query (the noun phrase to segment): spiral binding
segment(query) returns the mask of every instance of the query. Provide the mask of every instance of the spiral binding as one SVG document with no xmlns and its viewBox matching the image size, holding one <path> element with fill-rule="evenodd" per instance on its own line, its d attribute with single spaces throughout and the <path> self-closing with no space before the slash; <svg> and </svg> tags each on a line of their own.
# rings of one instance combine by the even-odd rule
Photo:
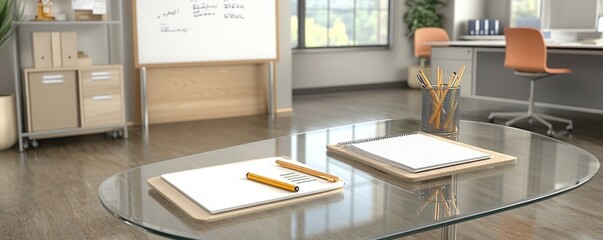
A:
<svg viewBox="0 0 603 240">
<path fill-rule="evenodd" d="M 368 138 L 362 139 L 354 140 L 343 142 L 338 143 L 334 146 L 340 147 L 349 145 L 354 144 L 356 144 L 368 142 L 375 141 L 392 138 L 410 135 L 418 134 L 420 132 L 416 131 L 412 131 L 414 132 L 409 132 L 396 134 L 384 136 Z"/>
</svg>

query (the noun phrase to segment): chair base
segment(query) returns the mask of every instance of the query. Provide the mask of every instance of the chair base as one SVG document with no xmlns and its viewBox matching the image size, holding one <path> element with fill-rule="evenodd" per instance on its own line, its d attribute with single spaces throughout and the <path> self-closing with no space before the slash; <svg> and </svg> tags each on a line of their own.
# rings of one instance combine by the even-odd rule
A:
<svg viewBox="0 0 603 240">
<path fill-rule="evenodd" d="M 527 119 L 531 121 L 534 119 L 543 124 L 548 128 L 547 135 L 553 137 L 555 133 L 551 123 L 546 120 L 560 122 L 568 124 L 565 130 L 572 131 L 573 129 L 573 124 L 572 120 L 562 118 L 544 114 L 539 114 L 535 112 L 534 90 L 535 80 L 545 77 L 550 75 L 543 73 L 527 73 L 519 72 L 515 71 L 515 74 L 519 76 L 525 77 L 530 79 L 530 93 L 528 101 L 528 108 L 527 112 L 494 112 L 489 114 L 488 118 L 490 122 L 494 122 L 494 118 L 499 117 L 513 117 L 504 124 L 509 126 L 519 121 Z"/>
<path fill-rule="evenodd" d="M 505 122 L 505 125 L 509 126 L 523 120 L 536 120 L 544 125 L 548 128 L 547 135 L 552 137 L 555 133 L 552 124 L 546 120 L 566 123 L 567 125 L 566 130 L 571 131 L 573 130 L 573 124 L 572 120 L 562 118 L 554 116 L 544 114 L 540 114 L 532 112 L 494 112 L 489 114 L 488 118 L 490 122 L 493 122 L 496 117 L 511 117 L 513 118 Z"/>
</svg>

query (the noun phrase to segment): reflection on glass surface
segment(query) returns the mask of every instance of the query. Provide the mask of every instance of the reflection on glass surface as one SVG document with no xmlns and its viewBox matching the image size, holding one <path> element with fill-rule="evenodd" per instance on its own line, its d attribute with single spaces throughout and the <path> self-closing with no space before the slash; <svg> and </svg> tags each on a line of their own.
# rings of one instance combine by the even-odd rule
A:
<svg viewBox="0 0 603 240">
<path fill-rule="evenodd" d="M 455 191 L 452 190 L 451 185 L 443 185 L 439 186 L 433 187 L 427 189 L 421 190 L 418 197 L 422 200 L 421 204 L 417 210 L 415 215 L 421 215 L 427 206 L 433 205 L 433 219 L 438 220 L 442 218 L 451 217 L 457 215 L 461 213 L 457 203 L 457 197 Z"/>
<path fill-rule="evenodd" d="M 462 173 L 452 176 L 415 183 L 405 182 L 349 159 L 326 156 L 326 145 L 345 141 L 414 131 L 418 130 L 418 120 L 390 120 L 350 125 L 260 141 L 198 154 L 130 169 L 108 178 L 99 188 L 99 197 L 103 205 L 112 214 L 132 224 L 167 237 L 222 239 L 341 239 L 394 237 L 407 235 L 426 228 L 441 227 L 473 217 L 491 214 L 562 193 L 579 186 L 589 180 L 598 170 L 599 162 L 593 155 L 572 145 L 522 130 L 495 125 L 462 121 L 458 141 L 514 156 L 518 159 L 516 164 Z M 204 222 L 196 221 L 152 190 L 146 183 L 147 179 L 166 173 L 272 156 L 286 156 L 320 170 L 340 177 L 346 184 L 344 192 L 318 199 L 280 208 L 238 216 L 215 222 Z"/>
</svg>

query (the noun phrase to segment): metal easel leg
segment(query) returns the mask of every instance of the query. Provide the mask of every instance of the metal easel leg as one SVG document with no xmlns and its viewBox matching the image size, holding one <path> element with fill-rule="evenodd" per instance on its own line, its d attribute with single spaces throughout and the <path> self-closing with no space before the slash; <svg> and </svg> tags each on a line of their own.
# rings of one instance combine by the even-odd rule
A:
<svg viewBox="0 0 603 240">
<path fill-rule="evenodd" d="M 141 106 L 141 126 L 143 130 L 147 131 L 148 129 L 148 119 L 147 98 L 147 82 L 146 67 L 141 67 L 139 71 L 140 75 L 140 94 L 141 100 L 140 98 Z"/>
<path fill-rule="evenodd" d="M 275 103 L 274 90 L 275 86 L 274 75 L 274 62 L 271 61 L 269 64 L 268 73 L 268 114 L 271 121 L 275 119 Z"/>
</svg>

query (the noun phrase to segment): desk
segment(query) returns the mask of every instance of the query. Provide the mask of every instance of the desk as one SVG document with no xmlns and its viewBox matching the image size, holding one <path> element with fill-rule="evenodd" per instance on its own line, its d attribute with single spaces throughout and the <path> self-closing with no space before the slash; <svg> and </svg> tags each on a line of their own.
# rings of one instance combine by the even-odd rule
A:
<svg viewBox="0 0 603 240">
<path fill-rule="evenodd" d="M 326 156 L 326 145 L 352 139 L 380 136 L 403 132 L 416 131 L 419 127 L 419 120 L 408 119 L 370 122 L 332 128 L 265 140 L 179 158 L 128 169 L 107 179 L 100 185 L 98 193 L 101 203 L 111 214 L 128 223 L 157 234 L 177 238 L 234 239 L 347 239 L 393 238 L 442 227 L 447 237 L 454 237 L 455 229 L 453 224 L 515 208 L 564 193 L 580 186 L 593 177 L 599 169 L 599 161 L 595 156 L 575 146 L 551 138 L 514 128 L 484 123 L 461 121 L 459 141 L 514 156 L 518 159 L 516 164 L 469 172 L 430 181 L 411 183 L 401 181 L 353 161 Z M 196 222 L 151 189 L 146 182 L 148 178 L 171 172 L 272 156 L 288 156 L 312 167 L 338 176 L 346 182 L 345 191 L 339 195 L 335 195 L 291 206 L 214 222 Z M 435 219 L 435 206 L 429 203 L 418 216 L 417 211 L 430 194 L 442 187 L 458 207 L 460 212 L 449 217 L 444 214 Z"/>
<path fill-rule="evenodd" d="M 503 67 L 504 59 L 504 41 L 452 41 L 450 42 L 430 42 L 434 47 L 432 51 L 432 66 L 442 66 L 448 75 L 452 71 L 457 71 L 461 65 L 468 65 L 461 85 L 463 96 L 508 101 L 513 102 L 526 103 L 529 95 L 529 82 L 513 74 L 512 70 Z M 548 66 L 569 68 L 573 70 L 572 74 L 554 76 L 537 82 L 535 95 L 537 106 L 543 106 L 597 113 L 603 113 L 603 93 L 601 95 L 603 70 L 600 63 L 603 62 L 603 45 L 575 43 L 554 42 L 547 43 L 548 51 Z"/>
</svg>

